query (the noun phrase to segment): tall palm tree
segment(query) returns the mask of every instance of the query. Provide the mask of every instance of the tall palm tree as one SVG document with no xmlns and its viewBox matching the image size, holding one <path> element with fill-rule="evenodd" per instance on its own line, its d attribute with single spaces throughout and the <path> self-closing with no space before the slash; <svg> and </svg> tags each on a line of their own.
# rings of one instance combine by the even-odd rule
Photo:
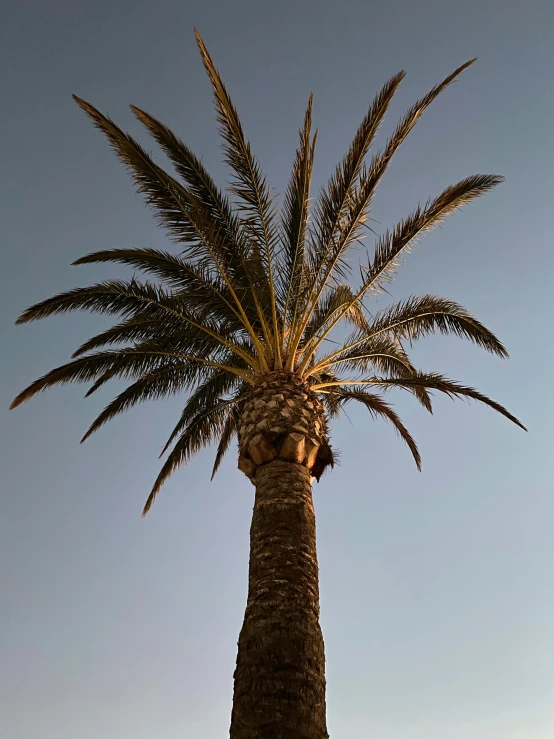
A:
<svg viewBox="0 0 554 739">
<path fill-rule="evenodd" d="M 119 262 L 154 277 L 155 281 L 109 280 L 65 292 L 26 309 L 18 324 L 81 308 L 118 317 L 116 324 L 80 345 L 71 360 L 34 382 L 12 402 L 15 407 L 48 387 L 63 383 L 91 382 L 87 397 L 114 377 L 131 381 L 90 426 L 83 440 L 118 414 L 145 400 L 186 393 L 187 401 L 163 451 L 171 449 L 143 509 L 145 515 L 169 475 L 203 446 L 217 442 L 214 474 L 236 434 L 238 441 L 238 466 L 256 487 L 251 529 L 248 601 L 239 640 L 230 736 L 234 739 L 326 738 L 324 647 L 319 622 L 318 571 L 311 483 L 333 464 L 328 424 L 349 402 L 360 402 L 373 416 L 390 422 L 408 446 L 419 469 L 420 457 L 416 443 L 382 393 L 393 388 L 407 390 L 430 412 L 432 391 L 478 400 L 522 426 L 505 408 L 472 388 L 438 374 L 418 371 L 409 359 L 406 344 L 437 331 L 467 339 L 499 357 L 508 356 L 502 343 L 481 323 L 454 301 L 433 295 L 411 297 L 376 313 L 367 309 L 366 299 L 391 280 L 399 259 L 422 233 L 503 180 L 495 175 L 472 175 L 449 187 L 376 238 L 374 255 L 359 271 L 359 280 L 351 280 L 348 259 L 364 234 L 373 197 L 391 159 L 425 109 L 473 60 L 463 64 L 410 108 L 381 150 L 368 157 L 374 136 L 405 73 L 390 78 L 372 102 L 342 162 L 310 208 L 310 186 L 316 138 L 311 132 L 312 100 L 310 96 L 281 212 L 245 137 L 237 112 L 199 34 L 197 43 L 213 89 L 226 162 L 233 171 L 229 197 L 222 192 L 190 149 L 160 121 L 137 107 L 131 109 L 174 165 L 176 176 L 157 166 L 140 144 L 90 104 L 75 96 L 75 100 L 105 135 L 177 247 L 177 253 L 145 248 L 97 251 L 77 260 L 76 264 Z M 347 324 L 351 333 L 338 343 L 327 343 L 332 331 Z"/>
</svg>

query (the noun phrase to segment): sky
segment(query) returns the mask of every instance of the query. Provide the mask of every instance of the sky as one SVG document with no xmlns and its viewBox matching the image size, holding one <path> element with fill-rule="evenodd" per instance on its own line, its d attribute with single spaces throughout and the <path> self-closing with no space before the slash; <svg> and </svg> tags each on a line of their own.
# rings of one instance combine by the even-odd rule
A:
<svg viewBox="0 0 554 739">
<path fill-rule="evenodd" d="M 399 151 L 378 193 L 372 214 L 378 233 L 453 182 L 480 171 L 504 174 L 507 182 L 455 215 L 416 245 L 391 288 L 392 300 L 432 292 L 458 300 L 500 336 L 511 354 L 506 362 L 453 338 L 430 338 L 413 347 L 417 365 L 471 384 L 509 407 L 529 428 L 528 435 L 486 407 L 437 398 L 433 417 L 408 397 L 389 396 L 422 448 L 423 471 L 418 473 L 408 451 L 390 428 L 353 409 L 331 429 L 342 462 L 315 487 L 323 632 L 326 639 L 329 731 L 332 739 L 550 739 L 554 734 L 553 474 L 551 302 L 553 213 L 554 5 L 546 0 L 469 0 L 465 3 L 341 0 L 227 1 L 5 0 L 0 11 L 1 364 L 0 669 L 0 735 L 8 739 L 215 739 L 228 735 L 236 644 L 246 599 L 248 539 L 254 490 L 229 455 L 215 481 L 209 483 L 213 449 L 200 454 L 167 483 L 146 520 L 139 514 L 160 465 L 158 455 L 180 411 L 179 398 L 143 406 L 120 418 L 80 446 L 80 436 L 118 388 L 102 390 L 85 402 L 83 386 L 54 389 L 11 413 L 7 405 L 23 386 L 69 357 L 75 347 L 105 323 L 98 317 L 78 313 L 16 328 L 14 319 L 28 305 L 66 289 L 123 273 L 105 266 L 71 267 L 77 257 L 100 248 L 169 245 L 106 143 L 70 98 L 74 92 L 106 112 L 153 150 L 127 107 L 131 102 L 167 122 L 203 159 L 221 185 L 226 181 L 209 87 L 194 43 L 193 28 L 199 28 L 233 96 L 254 149 L 277 191 L 285 186 L 308 94 L 314 92 L 314 118 L 319 134 L 314 183 L 316 192 L 342 157 L 374 93 L 400 68 L 407 71 L 379 141 L 411 103 L 464 61 L 477 55 L 479 61 L 435 102 Z"/>
</svg>

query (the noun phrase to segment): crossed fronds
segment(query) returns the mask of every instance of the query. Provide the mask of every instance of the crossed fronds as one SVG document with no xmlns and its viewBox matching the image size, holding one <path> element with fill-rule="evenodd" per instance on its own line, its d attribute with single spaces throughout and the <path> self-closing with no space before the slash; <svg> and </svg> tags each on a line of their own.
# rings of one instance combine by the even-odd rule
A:
<svg viewBox="0 0 554 739">
<path fill-rule="evenodd" d="M 92 105 L 75 95 L 75 101 L 104 135 L 177 249 L 177 253 L 151 248 L 103 249 L 79 258 L 75 265 L 118 263 L 141 273 L 129 280 L 109 280 L 70 290 L 29 307 L 18 320 L 20 324 L 80 309 L 115 317 L 115 324 L 82 342 L 69 362 L 54 369 L 28 386 L 12 403 L 13 408 L 46 389 L 60 384 L 89 383 L 88 397 L 114 378 L 130 383 L 94 420 L 82 440 L 139 402 L 170 396 L 187 395 L 183 410 L 161 454 L 169 453 L 145 506 L 146 513 L 168 476 L 202 447 L 217 443 L 214 474 L 230 445 L 249 397 L 273 373 L 294 377 L 294 382 L 317 394 L 327 413 L 334 418 L 349 401 L 361 402 L 373 416 L 390 422 L 410 449 L 419 468 L 421 459 L 415 442 L 396 413 L 380 394 L 394 388 L 406 390 L 431 412 L 433 392 L 482 402 L 524 428 L 505 408 L 478 391 L 434 373 L 421 373 L 412 363 L 407 349 L 414 341 L 437 332 L 465 339 L 503 359 L 507 350 L 492 332 L 455 301 L 433 295 L 414 296 L 375 312 L 366 302 L 391 281 L 402 257 L 425 232 L 502 181 L 498 175 L 472 175 L 447 188 L 376 238 L 373 255 L 360 270 L 358 285 L 351 278 L 351 253 L 365 234 L 374 195 L 395 153 L 429 105 L 475 60 L 462 64 L 408 110 L 384 145 L 370 156 L 380 126 L 405 74 L 394 75 L 373 99 L 346 154 L 313 202 L 310 193 L 317 134 L 312 132 L 313 96 L 309 97 L 281 210 L 246 137 L 238 113 L 199 33 L 195 36 L 211 86 L 231 180 L 227 194 L 217 186 L 199 157 L 165 124 L 139 107 L 130 108 L 170 161 L 175 173 L 164 171 L 140 143 Z M 336 331 L 349 324 L 350 336 Z"/>
</svg>

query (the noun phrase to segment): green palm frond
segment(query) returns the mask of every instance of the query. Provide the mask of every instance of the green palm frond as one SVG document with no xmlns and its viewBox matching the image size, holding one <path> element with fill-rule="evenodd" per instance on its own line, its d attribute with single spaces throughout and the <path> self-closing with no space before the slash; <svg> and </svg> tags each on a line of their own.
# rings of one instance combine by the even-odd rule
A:
<svg viewBox="0 0 554 739">
<path fill-rule="evenodd" d="M 458 303 L 435 295 L 413 296 L 375 312 L 364 301 L 391 281 L 401 259 L 422 234 L 503 180 L 497 175 L 472 175 L 449 187 L 376 238 L 374 256 L 361 267 L 358 282 L 350 284 L 351 252 L 366 233 L 374 194 L 392 158 L 428 106 L 475 60 L 460 66 L 409 109 L 384 144 L 370 156 L 380 126 L 405 73 L 392 77 L 374 98 L 346 154 L 312 204 L 310 194 L 317 131 L 312 135 L 313 98 L 310 94 L 280 214 L 273 193 L 246 138 L 236 109 L 199 33 L 196 40 L 213 91 L 225 158 L 232 171 L 229 191 L 221 191 L 199 158 L 166 124 L 134 105 L 132 111 L 172 164 L 173 175 L 162 169 L 138 142 L 87 101 L 74 99 L 108 140 L 179 253 L 150 248 L 102 249 L 75 260 L 75 264 L 115 263 L 139 271 L 142 279 L 108 280 L 64 292 L 27 308 L 18 320 L 20 324 L 79 309 L 113 317 L 115 322 L 78 346 L 71 361 L 50 371 L 23 390 L 12 403 L 13 408 L 52 386 L 73 383 L 88 383 L 87 397 L 114 379 L 128 383 L 92 422 L 83 440 L 121 413 L 142 402 L 169 396 L 185 396 L 182 412 L 160 456 L 169 453 L 145 506 L 146 513 L 167 477 L 202 447 L 216 442 L 215 474 L 238 429 L 249 394 L 274 370 L 284 370 L 304 380 L 319 397 L 329 417 L 335 418 L 349 401 L 361 402 L 375 418 L 387 419 L 407 443 L 419 468 L 421 460 L 414 440 L 382 394 L 396 387 L 412 394 L 431 413 L 433 392 L 482 402 L 523 428 L 522 424 L 502 406 L 476 390 L 437 374 L 418 371 L 408 355 L 412 342 L 435 333 L 458 336 L 503 359 L 507 352 L 497 337 Z"/>
</svg>

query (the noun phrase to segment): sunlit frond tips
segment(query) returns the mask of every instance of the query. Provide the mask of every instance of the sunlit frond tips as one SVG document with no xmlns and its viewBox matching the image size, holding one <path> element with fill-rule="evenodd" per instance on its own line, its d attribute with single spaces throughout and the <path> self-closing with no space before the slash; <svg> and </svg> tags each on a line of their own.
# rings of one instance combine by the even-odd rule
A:
<svg viewBox="0 0 554 739">
<path fill-rule="evenodd" d="M 430 294 L 375 306 L 374 297 L 382 297 L 405 256 L 422 236 L 455 212 L 498 185 L 503 177 L 489 174 L 469 175 L 418 205 L 401 220 L 372 237 L 367 229 L 375 194 L 392 159 L 421 116 L 474 60 L 461 65 L 412 105 L 380 146 L 379 132 L 405 74 L 402 70 L 387 81 L 371 102 L 344 156 L 317 195 L 311 193 L 317 132 L 313 128 L 313 94 L 308 95 L 281 207 L 245 134 L 237 109 L 199 32 L 195 32 L 201 60 L 211 85 L 230 182 L 227 191 L 217 185 L 200 158 L 164 123 L 138 106 L 130 106 L 134 115 L 170 162 L 171 172 L 164 170 L 139 142 L 91 104 L 74 95 L 75 101 L 108 141 L 172 243 L 166 251 L 149 247 L 101 249 L 74 260 L 76 265 L 115 265 L 132 270 L 130 279 L 110 279 L 66 291 L 28 307 L 17 320 L 18 325 L 83 309 L 114 321 L 78 344 L 71 360 L 36 379 L 13 400 L 13 408 L 56 385 L 84 383 L 91 397 L 113 380 L 126 383 L 91 423 L 82 440 L 139 403 L 171 396 L 178 404 L 178 417 L 160 456 L 165 458 L 144 509 L 146 514 L 167 478 L 205 446 L 214 445 L 213 477 L 236 438 L 239 451 L 239 468 L 255 483 L 256 468 L 277 457 L 307 466 L 314 480 L 333 466 L 329 424 L 349 403 L 361 403 L 373 419 L 388 421 L 406 444 L 419 469 L 422 463 L 418 445 L 384 394 L 402 389 L 431 413 L 440 396 L 476 400 L 524 429 L 520 421 L 504 407 L 476 389 L 434 372 L 421 372 L 410 357 L 412 344 L 434 333 L 466 340 L 497 358 L 507 358 L 507 350 L 495 334 L 465 308 L 450 299 Z M 358 260 L 356 248 L 364 236 L 368 256 Z"/>
</svg>

